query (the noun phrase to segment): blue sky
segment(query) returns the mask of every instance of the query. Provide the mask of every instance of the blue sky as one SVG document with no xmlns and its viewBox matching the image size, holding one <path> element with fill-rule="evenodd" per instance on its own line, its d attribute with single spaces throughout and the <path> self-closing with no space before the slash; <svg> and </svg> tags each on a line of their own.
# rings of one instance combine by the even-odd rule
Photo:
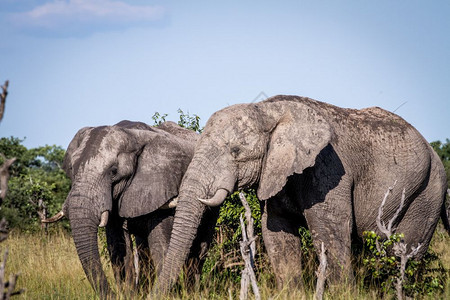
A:
<svg viewBox="0 0 450 300">
<path fill-rule="evenodd" d="M 450 17 L 450 1 L 167 1 L 89 0 L 0 0 L 0 83 L 10 80 L 5 116 L 0 125 L 0 136 L 26 138 L 24 144 L 29 147 L 57 144 L 65 148 L 80 127 L 113 124 L 124 119 L 144 121 L 151 124 L 153 112 L 167 113 L 172 121 L 178 117 L 177 108 L 201 117 L 203 125 L 213 112 L 232 104 L 250 102 L 262 92 L 269 96 L 287 94 L 306 96 L 343 107 L 359 108 L 378 106 L 397 113 L 417 128 L 428 141 L 450 139 Z"/>
</svg>

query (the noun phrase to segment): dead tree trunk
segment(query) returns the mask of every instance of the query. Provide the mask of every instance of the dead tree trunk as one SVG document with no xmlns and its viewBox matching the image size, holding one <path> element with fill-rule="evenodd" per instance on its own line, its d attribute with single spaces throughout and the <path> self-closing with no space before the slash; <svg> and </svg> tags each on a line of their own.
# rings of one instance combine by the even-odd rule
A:
<svg viewBox="0 0 450 300">
<path fill-rule="evenodd" d="M 250 283 L 256 300 L 261 299 L 259 289 L 257 285 L 256 276 L 254 271 L 255 263 L 254 265 L 255 245 L 255 241 L 257 237 L 254 236 L 253 223 L 253 219 L 251 215 L 251 211 L 249 206 L 243 193 L 241 192 L 239 195 L 242 203 L 245 209 L 245 216 L 247 220 L 247 229 L 244 222 L 242 216 L 240 216 L 240 220 L 243 240 L 240 244 L 240 249 L 245 263 L 245 267 L 242 272 L 241 283 L 240 299 L 242 300 L 247 299 L 248 294 L 249 284 Z"/>
<path fill-rule="evenodd" d="M 0 167 L 0 206 L 6 197 L 8 187 L 8 181 L 10 176 L 9 172 L 9 168 L 14 162 L 17 158 L 6 159 L 5 155 L 0 152 L 0 157 L 3 158 L 3 163 Z M 6 98 L 8 93 L 7 89 L 9 84 L 8 79 L 2 87 L 1 85 L 2 91 L 0 95 L 0 123 L 3 118 L 5 109 Z"/>
<path fill-rule="evenodd" d="M 3 164 L 0 167 L 0 205 L 6 197 L 8 188 L 8 182 L 10 175 L 9 171 L 9 167 L 16 161 L 16 158 L 12 158 L 8 159 L 1 153 L 0 152 L 0 157 L 2 157 L 4 161 L 3 160 Z"/>
<path fill-rule="evenodd" d="M 11 274 L 8 281 L 5 275 L 6 264 L 8 255 L 8 249 L 5 249 L 3 260 L 0 264 L 0 300 L 8 300 L 12 296 L 16 295 L 21 294 L 24 290 L 15 291 L 18 274 Z M 16 158 L 7 159 L 4 154 L 0 153 L 0 157 L 3 158 L 3 163 L 0 167 L 0 205 L 6 197 L 8 188 L 8 182 L 10 175 L 9 171 L 9 167 L 16 161 Z M 0 95 L 0 123 L 3 118 L 5 109 L 6 97 L 8 93 L 7 89 L 10 81 L 6 81 L 2 87 L 2 92 Z M 4 217 L 0 222 L 0 242 L 4 241 L 8 237 L 7 223 Z"/>
<path fill-rule="evenodd" d="M 319 266 L 317 271 L 316 272 L 317 278 L 316 289 L 314 297 L 315 300 L 322 300 L 325 288 L 325 284 L 327 276 L 326 270 L 327 268 L 327 260 L 326 251 L 323 241 L 321 244 L 321 252 L 319 256 Z"/>
<path fill-rule="evenodd" d="M 0 95 L 0 121 L 2 120 L 4 113 L 5 109 L 5 105 L 6 99 L 8 92 L 7 90 L 9 83 L 8 79 L 3 86 L 0 88 L 2 88 L 2 92 Z"/>
<path fill-rule="evenodd" d="M 423 245 L 419 243 L 416 247 L 411 246 L 411 251 L 412 252 L 408 253 L 407 246 L 403 241 L 397 241 L 399 242 L 394 242 L 393 246 L 394 254 L 400 259 L 400 263 L 399 268 L 400 274 L 397 278 L 395 285 L 397 295 L 397 299 L 401 300 L 405 298 L 404 297 L 403 285 L 405 278 L 405 271 L 407 262 L 412 258 L 416 256 L 419 250 Z M 393 225 L 400 213 L 403 208 L 405 200 L 405 188 L 403 190 L 399 207 L 387 225 L 382 221 L 383 209 L 388 197 L 392 191 L 397 181 L 395 181 L 393 186 L 389 187 L 385 195 L 379 208 L 378 215 L 376 220 L 379 230 L 385 235 L 387 239 L 390 239 L 395 230 L 393 227 Z M 378 240 L 376 240 L 376 245 L 378 252 L 382 253 L 382 250 L 379 244 Z"/>
</svg>

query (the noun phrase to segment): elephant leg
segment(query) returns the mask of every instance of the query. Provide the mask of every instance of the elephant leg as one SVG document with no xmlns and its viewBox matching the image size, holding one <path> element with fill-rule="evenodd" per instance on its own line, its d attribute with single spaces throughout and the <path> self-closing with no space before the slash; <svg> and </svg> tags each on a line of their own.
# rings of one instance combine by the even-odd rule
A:
<svg viewBox="0 0 450 300">
<path fill-rule="evenodd" d="M 106 228 L 108 250 L 110 255 L 111 262 L 116 280 L 117 283 L 125 282 L 127 286 L 132 286 L 134 279 L 133 249 L 131 237 L 126 228 L 126 223 L 124 224 L 123 220 L 117 218 L 109 222 Z"/>
<path fill-rule="evenodd" d="M 353 226 L 353 217 L 351 201 L 351 184 L 346 187 L 339 186 L 332 190 L 328 191 L 325 197 L 314 195 L 316 200 L 310 202 L 315 203 L 310 207 L 305 209 L 304 214 L 312 236 L 314 246 L 317 254 L 321 253 L 321 246 L 323 242 L 326 252 L 328 265 L 327 270 L 328 277 L 327 278 L 329 285 L 340 284 L 346 281 L 353 282 L 353 273 L 351 263 L 351 237 Z"/>
<path fill-rule="evenodd" d="M 148 238 L 148 243 L 156 274 L 159 274 L 160 270 L 162 266 L 165 254 L 169 244 L 171 231 L 173 224 L 173 212 L 169 213 L 170 212 L 160 211 L 155 216 L 150 219 L 149 233 Z"/>
<path fill-rule="evenodd" d="M 426 252 L 440 217 L 442 206 L 445 201 L 447 184 L 445 174 L 441 168 L 438 168 L 436 161 L 434 161 L 432 167 L 429 178 L 423 185 L 422 189 L 418 195 L 414 198 L 397 228 L 395 232 L 404 234 L 404 243 L 408 245 L 408 253 L 410 253 L 412 247 L 416 247 L 420 244 L 420 248 L 415 258 L 420 259 Z"/>
<path fill-rule="evenodd" d="M 298 288 L 303 286 L 302 275 L 302 264 L 301 241 L 299 234 L 300 217 L 286 214 L 286 212 L 282 211 L 280 203 L 284 203 L 288 200 L 285 195 L 275 197 L 265 201 L 262 217 L 262 233 L 266 249 L 274 272 L 276 277 L 277 287 L 280 289 L 287 285 L 291 287 Z"/>
</svg>

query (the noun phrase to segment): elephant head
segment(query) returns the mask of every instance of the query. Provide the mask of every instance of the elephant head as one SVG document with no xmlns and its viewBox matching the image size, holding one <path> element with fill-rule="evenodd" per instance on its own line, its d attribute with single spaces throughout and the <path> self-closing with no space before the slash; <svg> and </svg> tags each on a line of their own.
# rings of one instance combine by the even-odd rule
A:
<svg viewBox="0 0 450 300">
<path fill-rule="evenodd" d="M 178 189 L 183 175 L 192 157 L 194 145 L 198 135 L 193 132 L 183 129 L 171 122 L 164 123 L 157 128 L 138 122 L 123 121 L 113 126 L 87 127 L 79 130 L 69 145 L 65 156 L 63 168 L 72 180 L 71 190 L 63 206 L 63 210 L 56 218 L 66 215 L 69 219 L 77 252 L 83 268 L 92 285 L 103 297 L 111 292 L 101 265 L 97 241 L 98 228 L 108 224 L 108 216 L 112 214 L 124 218 L 132 218 L 148 214 L 167 205 L 169 201 L 178 195 Z"/>
<path fill-rule="evenodd" d="M 238 189 L 250 187 L 257 188 L 257 193 L 260 200 L 265 200 L 277 194 L 286 183 L 288 177 L 294 173 L 301 174 L 305 169 L 314 165 L 318 153 L 328 145 L 333 135 L 330 125 L 316 110 L 300 102 L 287 102 L 282 105 L 275 101 L 267 101 L 254 104 L 238 104 L 221 110 L 213 114 L 208 121 L 196 148 L 193 159 L 185 174 L 180 189 L 172 234 L 164 265 L 159 277 L 159 288 L 163 293 L 175 282 L 197 231 L 199 224 L 207 206 L 220 205 L 228 194 Z"/>
</svg>

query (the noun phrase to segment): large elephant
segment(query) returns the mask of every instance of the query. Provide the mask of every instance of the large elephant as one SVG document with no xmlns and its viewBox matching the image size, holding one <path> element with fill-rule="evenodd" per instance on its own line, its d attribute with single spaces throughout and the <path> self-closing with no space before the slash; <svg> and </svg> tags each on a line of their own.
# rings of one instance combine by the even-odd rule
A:
<svg viewBox="0 0 450 300">
<path fill-rule="evenodd" d="M 166 292 L 175 282 L 198 230 L 202 215 L 210 209 L 206 206 L 220 205 L 228 194 L 238 189 L 255 188 L 264 208 L 262 218 L 263 238 L 279 285 L 301 280 L 301 255 L 298 228 L 303 222 L 311 231 L 315 248 L 319 251 L 321 243 L 326 247 L 329 264 L 330 281 L 335 282 L 352 278 L 351 261 L 351 241 L 367 230 L 377 230 L 376 220 L 379 208 L 386 190 L 397 182 L 384 208 L 383 221 L 390 220 L 399 206 L 403 188 L 405 191 L 405 203 L 394 225 L 397 232 L 403 232 L 408 247 L 421 245 L 417 258 L 426 252 L 440 215 L 448 230 L 448 220 L 444 210 L 444 197 L 446 189 L 446 176 L 441 162 L 427 142 L 413 127 L 397 115 L 376 107 L 359 110 L 341 108 L 307 98 L 294 96 L 277 96 L 255 104 L 240 104 L 231 106 L 214 113 L 208 121 L 196 148 L 193 159 L 186 172 L 180 188 L 172 234 L 162 270 L 158 278 L 160 292 Z"/>
<path fill-rule="evenodd" d="M 56 221 L 63 216 L 69 217 L 76 249 L 84 271 L 95 290 L 104 298 L 112 293 L 101 265 L 97 241 L 98 227 L 106 226 L 107 244 L 116 279 L 131 282 L 133 272 L 132 245 L 130 234 L 135 235 L 137 245 L 149 248 L 154 267 L 157 272 L 161 266 L 168 244 L 173 222 L 174 204 L 182 178 L 193 156 L 195 144 L 199 135 L 192 131 L 180 127 L 172 122 L 165 122 L 155 128 L 139 122 L 123 121 L 113 126 L 87 127 L 79 130 L 69 145 L 65 156 L 63 168 L 72 180 L 72 187 L 61 212 L 46 222 Z M 193 257 L 202 257 L 214 231 L 207 224 L 207 230 L 194 242 Z M 200 260 L 191 261 L 191 272 L 200 267 Z"/>
</svg>

